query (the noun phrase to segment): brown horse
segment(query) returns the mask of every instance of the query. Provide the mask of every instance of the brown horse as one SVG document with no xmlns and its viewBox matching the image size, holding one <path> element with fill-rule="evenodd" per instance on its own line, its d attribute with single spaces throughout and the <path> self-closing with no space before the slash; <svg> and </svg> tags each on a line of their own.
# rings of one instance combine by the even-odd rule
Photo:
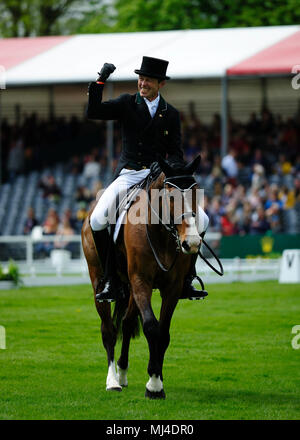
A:
<svg viewBox="0 0 300 440">
<path fill-rule="evenodd" d="M 196 227 L 197 202 L 196 197 L 197 185 L 192 175 L 200 162 L 199 156 L 194 161 L 182 168 L 175 171 L 163 160 L 160 164 L 162 171 L 158 177 L 151 181 L 149 177 L 146 190 L 141 192 L 138 198 L 129 209 L 117 245 L 118 253 L 123 256 L 124 266 L 119 259 L 118 271 L 128 289 L 128 294 L 125 299 L 116 302 L 114 315 L 123 308 L 119 305 L 123 301 L 124 315 L 120 325 L 120 320 L 114 321 L 111 311 L 111 304 L 105 302 L 99 303 L 95 300 L 96 307 L 102 322 L 101 327 L 103 344 L 107 352 L 108 370 L 106 389 L 121 391 L 123 387 L 128 385 L 127 378 L 130 339 L 136 335 L 139 321 L 141 319 L 143 331 L 148 343 L 150 356 L 148 366 L 149 380 L 146 385 L 146 398 L 165 398 L 162 373 L 164 356 L 170 340 L 169 330 L 172 316 L 182 292 L 185 277 L 189 270 L 193 259 L 198 252 L 202 240 L 199 234 L 199 226 Z M 89 223 L 89 215 L 82 228 L 82 243 L 95 296 L 103 274 L 100 266 Z M 160 289 L 161 305 L 159 321 L 155 316 L 151 306 L 152 289 Z M 117 336 L 117 328 L 118 322 L 122 335 L 121 355 L 117 363 L 118 372 L 115 367 L 114 352 Z M 178 190 L 186 210 L 177 215 L 173 194 Z M 161 221 L 167 205 L 170 210 L 170 218 L 168 224 Z M 159 194 L 159 210 L 155 211 L 152 203 Z M 187 204 L 185 201 L 187 194 L 192 195 Z M 131 220 L 137 218 L 138 212 L 139 222 Z"/>
</svg>

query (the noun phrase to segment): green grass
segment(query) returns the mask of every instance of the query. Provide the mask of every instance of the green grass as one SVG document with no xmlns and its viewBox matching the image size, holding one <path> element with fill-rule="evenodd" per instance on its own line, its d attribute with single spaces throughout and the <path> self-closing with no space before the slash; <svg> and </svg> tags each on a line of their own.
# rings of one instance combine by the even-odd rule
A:
<svg viewBox="0 0 300 440">
<path fill-rule="evenodd" d="M 130 353 L 129 386 L 120 393 L 105 392 L 105 384 L 107 371 L 106 354 L 102 345 L 99 329 L 100 321 L 93 304 L 91 288 L 87 286 L 24 288 L 8 291 L 0 291 L 0 324 L 6 328 L 6 350 L 0 350 L 0 419 L 87 419 L 120 420 L 279 419 L 300 419 L 300 350 L 294 350 L 291 345 L 293 325 L 300 324 L 300 291 L 297 285 L 279 285 L 276 281 L 245 284 L 209 285 L 209 296 L 205 301 L 191 302 L 187 300 L 180 302 L 173 317 L 171 328 L 171 342 L 166 355 L 164 367 L 164 386 L 167 397 L 165 401 L 150 401 L 143 398 L 147 379 L 148 348 L 143 335 L 132 342 Z M 154 293 L 154 306 L 156 313 L 159 305 L 159 295 Z M 120 351 L 120 342 L 117 346 L 117 359 Z"/>
</svg>

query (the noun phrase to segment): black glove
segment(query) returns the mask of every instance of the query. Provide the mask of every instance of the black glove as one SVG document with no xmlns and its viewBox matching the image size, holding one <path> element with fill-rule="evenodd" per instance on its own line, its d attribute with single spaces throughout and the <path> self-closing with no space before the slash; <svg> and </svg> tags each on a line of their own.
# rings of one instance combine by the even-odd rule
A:
<svg viewBox="0 0 300 440">
<path fill-rule="evenodd" d="M 111 73 L 113 73 L 116 68 L 113 64 L 107 63 L 105 63 L 101 69 L 99 73 L 98 71 L 99 76 L 97 79 L 97 81 L 105 82 L 107 80 Z"/>
</svg>

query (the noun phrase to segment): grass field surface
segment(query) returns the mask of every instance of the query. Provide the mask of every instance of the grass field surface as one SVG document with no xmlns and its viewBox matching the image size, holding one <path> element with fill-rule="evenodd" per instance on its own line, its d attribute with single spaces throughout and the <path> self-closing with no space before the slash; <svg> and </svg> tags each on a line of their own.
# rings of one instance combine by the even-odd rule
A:
<svg viewBox="0 0 300 440">
<path fill-rule="evenodd" d="M 292 349 L 292 327 L 300 323 L 300 285 L 280 285 L 276 282 L 261 282 L 247 284 L 209 285 L 209 298 L 203 301 L 180 301 L 173 317 L 171 328 L 171 342 L 166 354 L 164 366 L 164 386 L 166 393 L 166 401 L 145 400 L 144 393 L 147 380 L 148 347 L 143 334 L 132 342 L 128 376 L 129 386 L 120 393 L 105 391 L 107 368 L 106 356 L 100 336 L 100 321 L 93 303 L 91 287 L 87 285 L 64 287 L 23 288 L 7 291 L 0 291 L 0 325 L 6 329 L 6 349 L 0 349 L 0 419 L 91 419 L 114 420 L 193 420 L 216 419 L 300 419 L 300 349 Z M 160 303 L 159 294 L 155 292 L 153 303 L 156 314 Z M 120 341 L 116 349 L 116 359 L 120 352 Z"/>
</svg>

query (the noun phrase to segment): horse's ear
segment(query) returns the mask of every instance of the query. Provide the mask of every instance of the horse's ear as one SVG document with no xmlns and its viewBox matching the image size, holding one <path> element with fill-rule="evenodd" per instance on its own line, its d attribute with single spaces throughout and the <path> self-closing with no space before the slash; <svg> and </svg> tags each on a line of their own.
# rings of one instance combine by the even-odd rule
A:
<svg viewBox="0 0 300 440">
<path fill-rule="evenodd" d="M 193 161 L 186 165 L 185 170 L 187 173 L 188 174 L 193 174 L 197 169 L 199 165 L 201 160 L 201 156 L 199 154 Z"/>
<path fill-rule="evenodd" d="M 164 172 L 165 176 L 171 176 L 173 171 L 171 167 L 167 162 L 162 156 L 158 156 L 158 162 L 162 171 Z"/>
</svg>

